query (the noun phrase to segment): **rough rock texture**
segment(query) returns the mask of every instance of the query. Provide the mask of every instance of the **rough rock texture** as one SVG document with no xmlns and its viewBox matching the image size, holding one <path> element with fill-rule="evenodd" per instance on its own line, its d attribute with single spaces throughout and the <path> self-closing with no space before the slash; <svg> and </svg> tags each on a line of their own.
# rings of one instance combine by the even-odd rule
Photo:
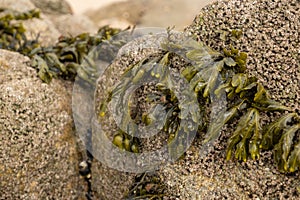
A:
<svg viewBox="0 0 300 200">
<path fill-rule="evenodd" d="M 247 67 L 249 74 L 257 77 L 262 84 L 269 90 L 272 97 L 293 108 L 299 113 L 300 97 L 299 89 L 300 81 L 299 60 L 300 28 L 300 2 L 296 0 L 281 1 L 277 0 L 271 1 L 260 0 L 256 1 L 248 0 L 223 0 L 212 4 L 204 8 L 188 28 L 186 32 L 215 49 L 220 50 L 224 47 L 228 47 L 229 40 L 222 40 L 220 36 L 224 33 L 230 35 L 231 30 L 238 29 L 244 31 L 241 39 L 233 42 L 234 47 L 247 52 L 249 57 Z M 182 160 L 169 167 L 162 169 L 161 173 L 168 188 L 168 199 L 287 199 L 299 199 L 300 172 L 289 174 L 280 173 L 276 167 L 271 152 L 263 152 L 260 159 L 256 161 L 248 160 L 246 164 L 235 161 L 225 162 L 225 156 L 226 142 L 233 130 L 231 126 L 225 126 L 219 139 L 216 143 L 214 149 L 210 154 L 203 158 L 199 152 L 201 141 L 196 141 L 193 147 L 187 152 L 187 156 Z"/>
<path fill-rule="evenodd" d="M 37 78 L 35 70 L 31 69 L 26 63 L 28 59 L 18 54 L 0 50 L 0 57 L 0 199 L 85 199 L 85 184 L 79 175 L 77 167 L 82 158 L 73 135 L 70 108 L 70 88 L 66 89 L 61 81 L 55 80 L 49 85 L 43 83 Z M 202 10 L 191 26 L 187 28 L 186 32 L 216 49 L 221 49 L 229 43 L 220 39 L 220 30 L 230 34 L 231 29 L 241 29 L 244 33 L 242 39 L 232 43 L 241 50 L 249 53 L 248 67 L 249 74 L 257 76 L 274 98 L 299 111 L 299 81 L 300 77 L 299 64 L 299 27 L 299 0 L 273 1 L 260 0 L 256 1 L 246 0 L 223 0 L 210 5 Z M 271 152 L 262 153 L 260 160 L 243 163 L 235 161 L 225 162 L 225 154 L 226 142 L 231 133 L 232 127 L 227 125 L 223 130 L 221 138 L 217 141 L 213 150 L 210 154 L 203 158 L 199 151 L 202 139 L 197 139 L 187 153 L 185 158 L 161 169 L 158 173 L 167 188 L 165 199 L 295 199 L 300 199 L 300 173 L 284 174 L 279 172 L 273 162 Z M 94 160 L 92 166 L 92 191 L 95 199 L 121 199 L 132 185 L 133 175 L 115 171 L 106 167 Z M 29 20 L 26 25 L 33 38 L 40 32 L 42 41 L 46 44 L 55 42 L 60 33 L 54 26 L 51 21 L 45 22 L 48 17 L 43 15 L 41 29 L 34 24 L 40 20 Z M 0 0 L 0 7 L 6 7 L 20 11 L 27 11 L 36 7 L 28 0 L 18 0 L 18 3 L 10 0 Z M 56 19 L 59 23 L 55 26 L 63 28 L 63 14 Z M 130 21 L 130 15 L 125 11 L 124 17 Z M 141 13 L 136 12 L 139 18 Z M 70 18 L 71 26 L 73 22 Z"/>
<path fill-rule="evenodd" d="M 30 0 L 36 7 L 40 9 L 43 13 L 48 14 L 56 15 L 71 14 L 73 13 L 71 7 L 67 1 L 63 0 Z"/>
<path fill-rule="evenodd" d="M 296 0 L 281 1 L 275 0 L 271 2 L 264 0 L 253 1 L 249 0 L 223 0 L 212 4 L 202 10 L 191 26 L 186 29 L 187 33 L 217 50 L 221 50 L 224 46 L 228 47 L 229 40 L 224 41 L 220 38 L 224 32 L 229 35 L 232 29 L 241 29 L 244 33 L 241 39 L 233 42 L 234 47 L 247 52 L 249 56 L 247 73 L 258 78 L 261 83 L 269 90 L 273 98 L 294 109 L 299 112 L 299 87 L 300 83 L 299 70 L 299 30 L 300 2 Z M 167 188 L 165 199 L 263 199 L 300 199 L 300 172 L 285 174 L 279 172 L 270 151 L 261 153 L 261 158 L 257 161 L 249 160 L 245 163 L 233 160 L 225 162 L 225 154 L 227 141 L 233 130 L 232 125 L 227 125 L 223 129 L 220 137 L 213 149 L 208 155 L 203 156 L 200 151 L 202 139 L 198 138 L 182 160 L 178 161 L 172 165 L 166 166 L 158 172 Z M 127 61 L 132 61 L 129 57 Z"/>
<path fill-rule="evenodd" d="M 95 199 L 110 199 L 114 200 L 123 199 L 128 192 L 130 187 L 131 187 L 134 182 L 134 174 L 131 174 L 123 172 L 118 171 L 105 166 L 97 161 L 94 161 L 92 165 L 91 171 L 92 173 L 92 185 L 93 195 Z"/>
<path fill-rule="evenodd" d="M 300 62 L 300 4 L 299 0 L 288 0 L 284 1 L 278 0 L 269 1 L 261 0 L 256 1 L 246 0 L 241 1 L 233 0 L 231 1 L 226 0 L 219 1 L 204 8 L 196 18 L 191 26 L 186 29 L 186 31 L 198 38 L 197 39 L 218 50 L 228 46 L 229 40 L 223 41 L 220 37 L 220 31 L 224 31 L 228 33 L 235 29 L 242 30 L 243 34 L 242 38 L 232 43 L 235 48 L 248 53 L 248 59 L 247 68 L 250 75 L 257 77 L 262 84 L 270 91 L 272 98 L 279 100 L 285 105 L 292 107 L 300 113 L 300 92 L 299 88 L 300 82 L 300 72 L 299 68 Z"/>
<path fill-rule="evenodd" d="M 71 115 L 70 88 L 67 89 L 66 84 L 54 79 L 50 85 L 43 83 L 37 76 L 37 72 L 26 64 L 30 59 L 19 54 L 3 50 L 0 50 L 0 146 L 0 199 L 82 199 L 84 196 L 84 183 L 78 172 L 78 163 L 79 157 L 72 129 L 73 128 Z"/>
</svg>

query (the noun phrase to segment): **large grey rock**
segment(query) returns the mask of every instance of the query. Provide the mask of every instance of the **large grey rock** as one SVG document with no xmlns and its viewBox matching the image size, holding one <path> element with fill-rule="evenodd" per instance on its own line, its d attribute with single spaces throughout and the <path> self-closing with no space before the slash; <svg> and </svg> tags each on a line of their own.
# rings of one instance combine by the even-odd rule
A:
<svg viewBox="0 0 300 200">
<path fill-rule="evenodd" d="M 3 50 L 0 50 L 0 160 L 0 199 L 83 199 L 85 192 L 85 184 L 78 171 L 79 154 L 74 136 L 71 109 L 70 85 L 54 79 L 49 85 L 42 82 L 37 76 L 36 70 L 28 66 L 29 59 L 19 54 Z"/>
</svg>

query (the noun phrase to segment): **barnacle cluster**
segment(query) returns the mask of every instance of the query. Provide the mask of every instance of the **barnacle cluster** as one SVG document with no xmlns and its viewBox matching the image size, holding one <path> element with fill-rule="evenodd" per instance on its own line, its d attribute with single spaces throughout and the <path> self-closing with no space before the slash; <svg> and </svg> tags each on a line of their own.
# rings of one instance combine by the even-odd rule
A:
<svg viewBox="0 0 300 200">
<path fill-rule="evenodd" d="M 298 115 L 289 108 L 271 99 L 270 95 L 263 85 L 257 81 L 256 77 L 250 77 L 245 73 L 246 69 L 247 54 L 239 51 L 231 46 L 230 49 L 225 49 L 220 53 L 211 49 L 200 42 L 190 39 L 183 42 L 173 41 L 169 40 L 162 45 L 163 50 L 161 53 L 149 56 L 143 59 L 139 62 L 126 68 L 122 76 L 123 79 L 120 84 L 114 85 L 109 93 L 109 98 L 104 98 L 100 105 L 100 109 L 99 113 L 100 117 L 105 117 L 106 105 L 117 96 L 121 98 L 120 102 L 124 102 L 124 98 L 125 91 L 129 89 L 129 85 L 136 84 L 141 80 L 145 80 L 149 74 L 159 81 L 154 85 L 153 94 L 146 98 L 152 103 L 154 108 L 159 105 L 168 113 L 166 119 L 161 119 L 164 123 L 163 130 L 168 136 L 168 143 L 173 145 L 172 141 L 176 141 L 174 146 L 170 145 L 170 153 L 175 154 L 181 150 L 182 146 L 180 142 L 184 140 L 189 130 L 188 124 L 181 125 L 180 120 L 189 115 L 193 123 L 195 107 L 188 107 L 188 102 L 182 106 L 172 91 L 166 88 L 171 88 L 167 81 L 168 68 L 173 57 L 178 56 L 173 52 L 181 52 L 180 55 L 191 63 L 179 69 L 180 74 L 187 80 L 197 98 L 200 107 L 199 116 L 203 116 L 210 111 L 206 106 L 203 106 L 203 102 L 212 103 L 211 97 L 214 96 L 214 101 L 222 100 L 222 94 L 226 94 L 226 99 L 230 102 L 224 112 L 220 112 L 212 122 L 200 122 L 199 130 L 207 129 L 203 145 L 210 145 L 218 138 L 222 128 L 226 124 L 232 122 L 233 119 L 239 118 L 237 126 L 228 141 L 226 156 L 228 160 L 234 157 L 239 160 L 246 161 L 250 157 L 253 159 L 259 159 L 261 150 L 270 149 L 274 150 L 274 158 L 278 166 L 281 171 L 293 172 L 299 169 L 300 165 L 299 148 L 300 143 L 299 138 L 299 131 L 300 119 Z M 134 128 L 130 121 L 135 117 L 130 114 L 130 109 L 123 106 L 121 110 L 128 114 L 123 115 L 121 122 L 121 126 L 122 130 L 127 130 L 132 135 L 137 134 L 138 130 Z M 262 128 L 261 113 L 282 112 L 282 117 L 276 120 L 269 125 Z M 141 122 L 147 125 L 151 125 L 152 121 L 159 117 L 143 115 Z M 113 142 L 118 146 L 116 139 L 119 135 L 118 133 Z M 210 123 L 209 129 L 205 124 Z M 187 96 L 190 94 L 181 94 Z"/>
</svg>

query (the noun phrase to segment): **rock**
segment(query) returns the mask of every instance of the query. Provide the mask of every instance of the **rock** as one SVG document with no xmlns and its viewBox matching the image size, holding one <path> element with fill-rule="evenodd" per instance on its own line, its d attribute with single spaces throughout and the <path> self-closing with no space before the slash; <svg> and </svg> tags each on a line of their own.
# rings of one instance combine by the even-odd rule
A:
<svg viewBox="0 0 300 200">
<path fill-rule="evenodd" d="M 26 35 L 28 39 L 36 39 L 38 36 L 39 42 L 40 42 L 42 46 L 47 46 L 55 44 L 58 38 L 61 34 L 55 27 L 55 26 L 52 22 L 47 16 L 42 14 L 40 18 L 35 18 L 28 20 L 22 21 L 23 24 L 26 30 Z"/>
<path fill-rule="evenodd" d="M 192 24 L 184 32 L 194 37 L 215 49 L 221 51 L 224 46 L 228 47 L 228 39 L 225 43 L 220 36 L 220 31 L 230 32 L 235 29 L 241 29 L 244 33 L 241 40 L 233 40 L 233 46 L 248 53 L 247 73 L 251 76 L 255 76 L 270 92 L 272 98 L 292 108 L 299 113 L 299 87 L 300 83 L 299 70 L 299 27 L 300 5 L 298 0 L 291 0 L 285 1 L 275 0 L 270 3 L 266 0 L 259 0 L 254 3 L 250 0 L 241 1 L 237 0 L 220 0 L 202 9 Z M 233 132 L 232 124 L 224 126 L 220 137 L 215 143 L 212 151 L 205 156 L 200 153 L 202 139 L 196 138 L 193 144 L 182 159 L 160 169 L 158 173 L 167 188 L 164 199 L 296 199 L 300 199 L 299 185 L 299 172 L 287 174 L 279 172 L 270 150 L 261 152 L 259 161 L 250 159 L 246 162 L 240 162 L 235 160 L 227 161 L 225 155 L 228 139 Z M 124 66 L 130 66 L 139 54 L 133 56 L 124 57 Z M 122 182 L 123 177 L 117 177 L 118 182 Z M 113 76 L 115 81 L 119 74 Z M 119 73 L 123 70 L 113 70 Z M 101 184 L 111 184 L 107 181 Z M 98 183 L 100 188 L 105 187 Z"/>
<path fill-rule="evenodd" d="M 69 4 L 66 0 L 31 0 L 32 3 L 44 13 L 46 14 L 57 15 L 72 14 L 73 12 L 70 5 Z"/>
<path fill-rule="evenodd" d="M 40 18 L 35 18 L 27 20 L 19 21 L 17 22 L 23 23 L 24 26 L 26 30 L 26 35 L 28 39 L 32 40 L 37 38 L 38 37 L 40 42 L 43 46 L 47 46 L 55 43 L 60 35 L 59 31 L 55 28 L 54 24 L 51 22 L 49 18 L 42 13 Z M 30 0 L 21 0 L 16 3 L 14 1 L 4 0 L 0 0 L 0 8 L 2 8 L 14 10 L 20 12 L 24 12 L 35 9 L 37 8 L 32 4 Z"/>
<path fill-rule="evenodd" d="M 252 5 L 252 1 L 247 0 L 241 1 L 232 0 L 227 3 L 227 1 L 219 1 L 203 9 L 195 19 L 193 23 L 186 30 L 190 35 L 194 35 L 198 40 L 203 42 L 215 49 L 222 50 L 229 41 L 224 42 L 221 38 L 219 30 L 228 33 L 235 29 L 243 32 L 242 36 L 240 40 L 232 41 L 234 47 L 248 54 L 247 70 L 250 75 L 257 77 L 262 84 L 268 89 L 272 98 L 278 100 L 284 105 L 289 106 L 300 114 L 300 92 L 299 88 L 300 82 L 299 72 L 300 48 L 300 34 L 299 30 L 300 24 L 300 3 L 296 0 L 289 0 L 285 1 L 275 0 L 269 5 L 265 0 L 260 0 Z M 266 10 L 266 12 L 261 11 Z"/>
<path fill-rule="evenodd" d="M 117 28 L 122 28 L 127 27 L 130 25 L 135 25 L 140 23 L 140 21 L 141 17 L 147 8 L 148 2 L 147 0 L 129 0 L 131 1 L 118 2 L 99 8 L 99 9 L 87 11 L 85 14 L 86 15 L 99 26 L 106 25 L 105 23 L 114 21 L 113 25 L 117 25 Z M 121 22 L 120 27 L 118 26 L 120 25 L 115 21 L 120 21 L 119 23 Z"/>
<path fill-rule="evenodd" d="M 75 15 L 65 14 L 67 15 L 62 15 L 58 16 L 54 15 L 48 15 L 50 19 L 51 19 L 55 26 L 60 32 L 63 35 L 70 35 L 75 36 L 82 33 L 92 33 L 90 34 L 96 33 L 98 29 L 95 23 L 89 19 L 89 18 L 84 15 L 74 14 Z"/>
<path fill-rule="evenodd" d="M 0 50 L 0 146 L 0 199 L 84 199 L 85 188 L 85 184 L 78 172 L 79 154 L 74 136 L 72 119 L 71 114 L 71 99 L 70 90 L 71 86 L 59 80 L 53 80 L 50 85 L 43 83 L 37 76 L 36 70 L 28 66 L 29 58 L 23 56 L 17 53 L 10 52 L 5 50 Z"/>
<path fill-rule="evenodd" d="M 92 173 L 92 188 L 95 199 L 110 199 L 115 200 L 120 199 L 124 199 L 126 194 L 128 193 L 131 186 L 133 185 L 134 181 L 134 174 L 131 174 L 123 172 L 118 171 L 105 166 L 99 162 L 95 160 L 92 165 L 91 171 Z"/>
<path fill-rule="evenodd" d="M 254 3 L 250 0 L 241 1 L 237 0 L 221 0 L 209 5 L 202 10 L 185 32 L 217 50 L 221 51 L 224 47 L 228 47 L 229 40 L 224 41 L 220 36 L 220 31 L 231 32 L 231 30 L 238 29 L 244 31 L 241 39 L 232 41 L 234 47 L 248 53 L 247 73 L 251 76 L 255 76 L 269 91 L 271 96 L 285 105 L 289 106 L 299 113 L 300 98 L 299 55 L 299 27 L 300 5 L 298 0 L 291 0 L 284 1 L 277 0 L 273 1 L 259 0 Z M 184 158 L 173 165 L 159 171 L 168 187 L 168 199 L 176 198 L 183 199 L 299 199 L 299 171 L 292 174 L 279 173 L 271 151 L 263 151 L 257 161 L 249 160 L 245 163 L 241 163 L 236 160 L 225 162 L 225 153 L 228 139 L 233 130 L 229 125 L 224 127 L 221 134 L 212 151 L 204 158 L 200 155 L 201 141 L 196 140 Z"/>
<path fill-rule="evenodd" d="M 15 1 L 9 0 L 0 0 L 0 8 L 7 8 L 21 12 L 25 12 L 33 9 L 36 8 L 33 3 L 29 0 L 19 0 L 17 4 Z"/>
</svg>

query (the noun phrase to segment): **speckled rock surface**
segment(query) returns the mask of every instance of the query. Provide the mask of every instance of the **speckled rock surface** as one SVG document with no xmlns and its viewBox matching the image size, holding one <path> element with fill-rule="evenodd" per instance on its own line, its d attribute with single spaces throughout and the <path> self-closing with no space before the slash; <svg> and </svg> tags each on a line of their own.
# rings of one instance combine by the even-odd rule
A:
<svg viewBox="0 0 300 200">
<path fill-rule="evenodd" d="M 220 31 L 224 31 L 228 33 L 235 29 L 243 31 L 243 37 L 239 40 L 231 42 L 234 47 L 240 50 L 248 53 L 248 60 L 247 67 L 249 75 L 256 76 L 259 80 L 270 92 L 272 98 L 280 101 L 285 105 L 292 107 L 300 113 L 300 89 L 299 91 L 300 80 L 300 0 L 287 0 L 283 1 L 279 0 L 268 1 L 264 0 L 253 1 L 251 0 L 233 1 L 223 0 L 210 5 L 203 9 L 191 25 L 185 30 L 192 35 L 196 36 L 197 40 L 202 41 L 215 49 L 220 50 L 228 46 L 229 40 L 223 41 L 220 37 Z"/>
<path fill-rule="evenodd" d="M 232 29 L 241 29 L 244 33 L 242 39 L 231 42 L 235 47 L 248 53 L 249 57 L 247 68 L 249 75 L 258 77 L 259 81 L 269 90 L 272 97 L 299 112 L 299 87 L 300 83 L 299 70 L 299 28 L 300 4 L 299 0 L 275 1 L 270 2 L 263 0 L 256 1 L 246 0 L 235 0 L 227 1 L 218 1 L 203 9 L 193 23 L 185 31 L 199 40 L 218 50 L 229 46 L 229 40 L 223 41 L 220 37 L 220 30 L 230 33 Z M 201 147 L 201 139 L 197 138 L 185 157 L 171 165 L 163 167 L 158 173 L 167 188 L 165 199 L 202 199 L 207 200 L 216 199 L 300 199 L 300 172 L 285 174 L 279 172 L 273 159 L 272 152 L 268 151 L 261 153 L 261 157 L 258 161 L 249 160 L 245 163 L 233 160 L 225 162 L 225 156 L 227 141 L 233 131 L 232 125 L 227 125 L 222 129 L 221 137 L 217 140 L 213 149 L 208 155 L 203 157 L 199 151 Z"/>
<path fill-rule="evenodd" d="M 118 171 L 105 166 L 98 161 L 94 161 L 92 164 L 91 173 L 92 171 L 92 187 L 94 199 L 112 199 L 116 200 L 120 199 L 124 199 L 130 188 L 134 182 L 134 174 L 131 174 L 123 172 Z"/>
<path fill-rule="evenodd" d="M 73 199 L 84 199 L 85 184 L 79 175 L 78 170 L 78 152 L 72 129 L 71 107 L 69 90 L 66 84 L 54 79 L 50 85 L 43 83 L 37 76 L 36 71 L 26 64 L 30 59 L 19 54 L 3 50 L 0 50 L 0 147 L 0 199 Z"/>
<path fill-rule="evenodd" d="M 281 1 L 277 0 L 272 1 L 260 0 L 256 1 L 248 0 L 223 0 L 209 5 L 202 10 L 191 25 L 185 31 L 192 36 L 217 50 L 221 50 L 225 47 L 229 47 L 229 39 L 222 40 L 222 33 L 230 35 L 231 30 L 238 29 L 244 31 L 241 40 L 231 40 L 233 46 L 248 53 L 247 72 L 252 76 L 256 76 L 259 80 L 269 91 L 273 98 L 295 109 L 299 114 L 300 96 L 299 90 L 300 82 L 300 45 L 300 2 L 296 0 Z M 299 199 L 300 173 L 285 174 L 278 171 L 273 159 L 272 152 L 261 152 L 261 158 L 257 161 L 249 160 L 245 163 L 234 161 L 225 162 L 225 156 L 226 142 L 233 130 L 231 126 L 225 126 L 219 139 L 216 143 L 212 152 L 203 158 L 200 154 L 201 140 L 197 140 L 187 153 L 186 157 L 169 167 L 162 169 L 161 173 L 168 188 L 168 199 L 295 199 Z"/>
</svg>

